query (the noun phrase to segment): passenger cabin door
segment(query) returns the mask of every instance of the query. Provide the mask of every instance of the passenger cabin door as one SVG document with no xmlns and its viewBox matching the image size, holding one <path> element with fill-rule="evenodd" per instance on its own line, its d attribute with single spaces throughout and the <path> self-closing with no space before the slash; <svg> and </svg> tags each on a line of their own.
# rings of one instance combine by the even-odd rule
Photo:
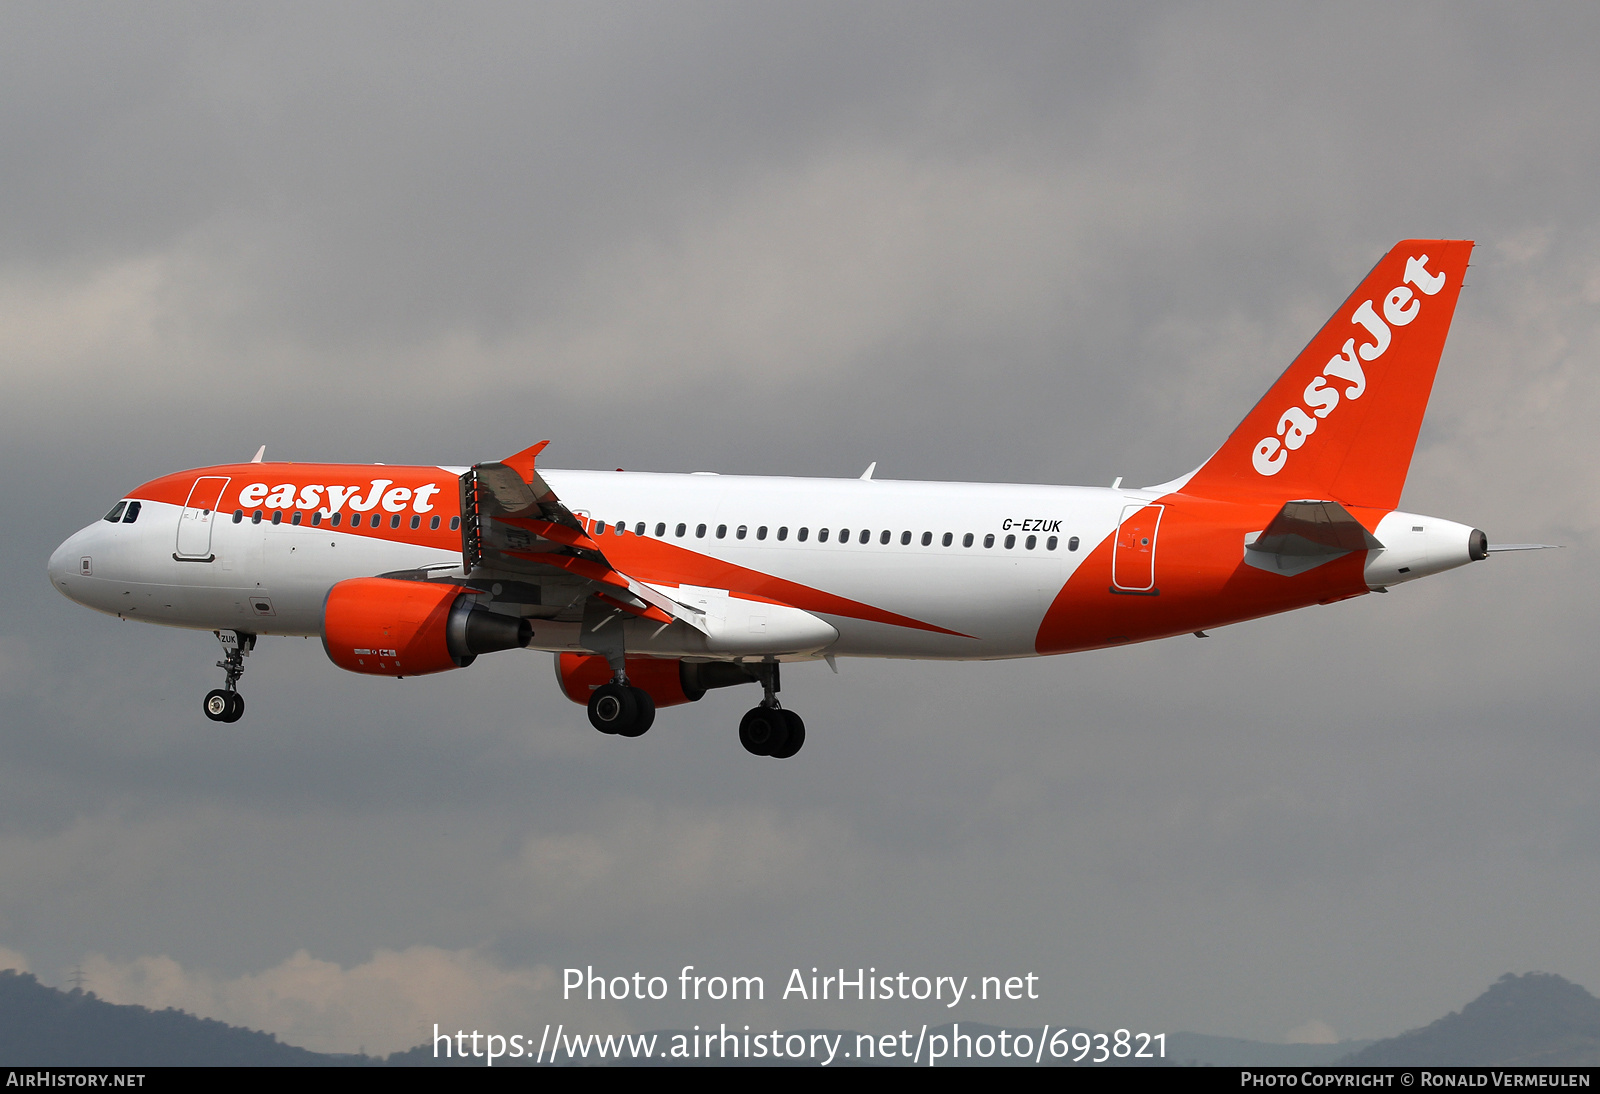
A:
<svg viewBox="0 0 1600 1094">
<path fill-rule="evenodd" d="M 1164 508 L 1160 505 L 1129 505 L 1124 508 L 1115 543 L 1113 561 L 1113 592 L 1156 595 L 1154 561 L 1159 525 Z"/>
<path fill-rule="evenodd" d="M 204 476 L 197 479 L 181 512 L 178 525 L 175 557 L 181 560 L 212 561 L 211 546 L 212 529 L 221 495 L 231 480 L 227 477 Z"/>
</svg>

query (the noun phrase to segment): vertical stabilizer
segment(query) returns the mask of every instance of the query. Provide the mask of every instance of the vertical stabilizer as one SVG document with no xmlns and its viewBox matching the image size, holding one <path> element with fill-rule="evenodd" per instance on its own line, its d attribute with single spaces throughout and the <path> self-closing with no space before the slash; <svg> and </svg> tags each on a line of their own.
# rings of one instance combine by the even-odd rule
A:
<svg viewBox="0 0 1600 1094">
<path fill-rule="evenodd" d="M 1473 245 L 1471 241 L 1413 240 L 1399 243 L 1377 265 L 1207 463 L 1186 482 L 1183 492 L 1213 497 L 1260 496 L 1333 500 L 1352 505 L 1393 509 L 1398 503 Z"/>
</svg>

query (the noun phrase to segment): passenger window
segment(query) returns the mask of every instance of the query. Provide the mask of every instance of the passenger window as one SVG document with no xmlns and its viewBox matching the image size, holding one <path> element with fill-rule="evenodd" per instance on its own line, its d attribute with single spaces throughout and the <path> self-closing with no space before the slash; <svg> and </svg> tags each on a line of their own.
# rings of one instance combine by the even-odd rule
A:
<svg viewBox="0 0 1600 1094">
<path fill-rule="evenodd" d="M 410 528 L 414 530 L 419 528 L 420 526 L 421 519 L 419 515 L 413 515 L 410 520 Z M 300 522 L 296 513 L 296 523 Z"/>
<path fill-rule="evenodd" d="M 336 511 L 332 516 L 330 523 L 332 527 L 337 527 L 340 525 L 342 518 L 342 513 Z"/>
<path fill-rule="evenodd" d="M 707 526 L 704 524 L 698 524 L 695 533 L 696 538 L 704 538 L 707 531 Z"/>
<path fill-rule="evenodd" d="M 1037 544 L 1037 535 L 1030 535 L 1026 538 L 1025 547 L 1028 550 L 1034 550 Z"/>
<path fill-rule="evenodd" d="M 758 526 L 756 534 L 756 540 L 765 540 L 768 530 L 767 526 Z"/>
<path fill-rule="evenodd" d="M 982 545 L 987 549 L 993 547 L 995 542 L 995 536 L 992 534 L 986 534 Z"/>
<path fill-rule="evenodd" d="M 391 529 L 399 529 L 401 522 L 401 517 L 397 514 L 391 517 L 390 525 Z"/>
<path fill-rule="evenodd" d="M 1004 542 L 1005 549 L 1009 550 L 1014 548 L 1016 540 L 1016 536 L 1014 534 L 1010 535 L 1007 535 Z"/>
<path fill-rule="evenodd" d="M 686 534 L 686 524 L 682 523 L 677 523 L 675 530 L 676 537 L 681 538 Z"/>
<path fill-rule="evenodd" d="M 655 529 L 655 536 L 661 538 L 665 536 L 666 532 L 666 523 L 658 522 Z"/>
<path fill-rule="evenodd" d="M 602 535 L 606 533 L 607 523 L 603 520 L 595 523 L 594 528 L 594 533 L 598 535 Z"/>
<path fill-rule="evenodd" d="M 430 518 L 430 522 L 429 524 L 430 530 L 437 530 L 440 525 L 440 517 L 436 515 Z"/>
<path fill-rule="evenodd" d="M 925 531 L 922 535 L 920 541 L 921 545 L 925 547 L 930 545 L 932 540 L 932 532 Z"/>
<path fill-rule="evenodd" d="M 859 543 L 864 544 L 869 543 L 871 536 L 870 530 L 862 529 L 859 534 Z"/>
<path fill-rule="evenodd" d="M 302 524 L 303 514 L 299 511 L 294 511 L 291 522 L 293 526 L 299 526 Z"/>
<path fill-rule="evenodd" d="M 120 521 L 123 513 L 127 504 L 127 501 L 119 501 L 110 512 L 108 512 L 104 518 L 107 522 L 116 523 Z"/>
<path fill-rule="evenodd" d="M 716 532 L 716 538 L 721 539 L 726 537 L 727 530 L 727 526 L 724 524 L 718 526 Z"/>
<path fill-rule="evenodd" d="M 850 530 L 847 528 L 840 528 L 838 535 L 838 541 L 842 544 L 848 543 L 850 539 Z"/>
<path fill-rule="evenodd" d="M 449 530 L 454 531 L 458 530 L 460 526 L 461 520 L 460 515 L 450 517 Z"/>
<path fill-rule="evenodd" d="M 966 533 L 963 538 L 962 545 L 967 548 L 972 547 L 974 542 L 974 535 L 971 533 Z"/>
<path fill-rule="evenodd" d="M 890 542 L 892 535 L 891 531 L 886 529 L 880 533 L 880 543 L 886 545 Z"/>
<path fill-rule="evenodd" d="M 282 521 L 282 511 L 276 511 L 273 515 L 271 522 L 274 525 L 279 525 Z"/>
<path fill-rule="evenodd" d="M 777 532 L 777 539 L 784 542 L 787 538 L 788 532 L 788 526 L 780 526 Z"/>
<path fill-rule="evenodd" d="M 312 526 L 315 527 L 320 526 L 322 522 L 322 517 L 320 511 L 318 511 L 313 513 L 312 518 Z M 438 521 L 436 517 L 434 521 Z"/>
<path fill-rule="evenodd" d="M 251 519 L 253 524 L 260 524 L 264 513 L 260 510 L 255 510 Z"/>
<path fill-rule="evenodd" d="M 1068 544 L 1068 550 L 1075 552 L 1079 547 L 1079 539 L 1077 536 L 1069 537 Z"/>
<path fill-rule="evenodd" d="M 141 511 L 142 503 L 138 501 L 130 501 L 122 522 L 131 524 L 136 521 Z"/>
<path fill-rule="evenodd" d="M 824 527 L 819 529 L 818 536 L 818 541 L 824 543 L 828 541 L 830 533 L 830 529 Z"/>
<path fill-rule="evenodd" d="M 1046 549 L 1050 551 L 1055 551 L 1058 546 L 1058 537 L 1054 536 L 1050 536 L 1046 542 Z"/>
<path fill-rule="evenodd" d="M 626 522 L 619 522 L 614 523 L 613 534 L 619 536 L 623 535 L 626 530 Z"/>
<path fill-rule="evenodd" d="M 238 524 L 242 522 L 243 518 L 243 510 L 236 510 L 233 516 L 233 523 Z"/>
<path fill-rule="evenodd" d="M 748 530 L 748 526 L 741 525 L 737 529 L 735 535 L 738 540 L 743 540 L 746 538 Z"/>
<path fill-rule="evenodd" d="M 809 532 L 808 528 L 803 526 L 797 531 L 797 540 L 800 542 L 805 542 L 808 538 Z"/>
</svg>

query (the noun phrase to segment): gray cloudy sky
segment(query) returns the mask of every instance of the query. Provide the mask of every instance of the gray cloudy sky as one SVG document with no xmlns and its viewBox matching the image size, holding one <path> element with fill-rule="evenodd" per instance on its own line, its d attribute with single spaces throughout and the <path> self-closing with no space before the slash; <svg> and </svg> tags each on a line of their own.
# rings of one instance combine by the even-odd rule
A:
<svg viewBox="0 0 1600 1094">
<path fill-rule="evenodd" d="M 1594 700 L 1600 317 L 1599 13 L 1593 6 L 734 4 L 100 6 L 49 3 L 0 9 L 0 464 L 8 521 L 0 644 L 0 956 L 60 985 L 78 963 L 107 998 L 197 1010 L 319 1049 L 392 1051 L 434 1023 L 523 1033 L 548 1020 L 600 1031 L 698 1021 L 896 1030 L 928 1009 L 771 1002 L 792 966 L 1041 976 L 1041 1001 L 957 1013 L 973 1019 L 1262 1037 L 1385 1036 L 1458 1007 L 1505 971 L 1550 970 L 1600 991 L 1600 755 Z M 1201 462 L 1388 246 L 1418 235 L 1479 241 L 1404 499 L 1408 508 L 1478 525 L 1494 540 L 1563 542 L 1566 551 L 1500 558 L 1391 593 L 1139 648 L 1012 664 L 845 663 L 788 673 L 785 696 L 811 727 L 806 752 L 786 763 L 754 761 L 735 742 L 744 693 L 665 712 L 645 739 L 602 739 L 556 691 L 547 656 L 499 654 L 455 675 L 396 683 L 341 674 L 312 641 L 264 638 L 242 683 L 251 711 L 236 727 L 204 721 L 198 700 L 218 679 L 214 639 L 95 616 L 47 588 L 48 552 L 138 482 L 183 467 L 246 458 L 470 463 L 551 438 L 551 466 L 852 475 L 1098 484 L 1169 479 Z M 767 976 L 766 1006 L 583 1006 L 559 1001 L 560 968 L 591 964 L 610 972 L 710 970 Z"/>
</svg>

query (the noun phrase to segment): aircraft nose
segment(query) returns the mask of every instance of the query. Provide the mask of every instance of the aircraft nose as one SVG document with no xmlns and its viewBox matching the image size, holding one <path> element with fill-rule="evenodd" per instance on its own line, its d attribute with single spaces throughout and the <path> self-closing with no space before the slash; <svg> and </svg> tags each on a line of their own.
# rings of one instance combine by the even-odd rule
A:
<svg viewBox="0 0 1600 1094">
<path fill-rule="evenodd" d="M 47 568 L 51 584 L 59 592 L 73 599 L 70 589 L 70 579 L 79 572 L 79 542 L 84 534 L 79 531 L 58 546 L 50 557 Z"/>
</svg>

